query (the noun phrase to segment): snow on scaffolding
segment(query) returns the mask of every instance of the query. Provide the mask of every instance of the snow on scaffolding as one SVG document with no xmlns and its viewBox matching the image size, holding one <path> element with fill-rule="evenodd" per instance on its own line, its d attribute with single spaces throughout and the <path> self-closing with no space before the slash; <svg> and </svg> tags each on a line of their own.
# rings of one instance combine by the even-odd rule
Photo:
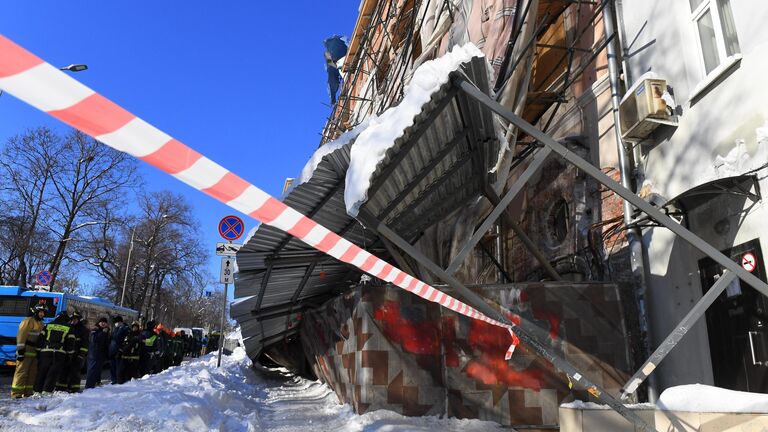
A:
<svg viewBox="0 0 768 432">
<path fill-rule="evenodd" d="M 426 62 L 417 68 L 412 79 L 405 88 L 403 100 L 397 105 L 388 109 L 378 116 L 369 118 L 368 127 L 360 133 L 351 149 L 351 159 L 346 178 L 345 193 L 345 202 L 348 214 L 355 217 L 363 203 L 367 200 L 367 192 L 370 186 L 370 180 L 378 164 L 385 156 L 388 149 L 394 145 L 396 139 L 403 134 L 404 130 L 414 123 L 414 119 L 425 103 L 429 102 L 431 95 L 449 80 L 450 73 L 457 70 L 461 64 L 469 61 L 474 57 L 484 57 L 483 53 L 471 42 L 465 45 L 454 47 L 450 52 L 437 59 Z"/>
</svg>

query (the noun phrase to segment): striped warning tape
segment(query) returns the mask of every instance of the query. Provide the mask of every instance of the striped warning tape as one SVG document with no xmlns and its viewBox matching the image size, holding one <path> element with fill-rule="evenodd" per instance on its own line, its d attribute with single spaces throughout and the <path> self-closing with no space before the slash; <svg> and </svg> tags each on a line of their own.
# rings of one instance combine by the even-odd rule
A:
<svg viewBox="0 0 768 432">
<path fill-rule="evenodd" d="M 504 358 L 509 359 L 519 341 L 510 326 L 488 317 L 472 307 L 408 274 L 364 250 L 278 200 L 104 97 L 8 39 L 0 34 L 0 89 L 78 129 L 107 145 L 136 157 L 245 214 L 291 234 L 316 249 L 328 254 L 365 272 L 465 316 L 507 329 L 512 337 L 512 342 Z"/>
</svg>

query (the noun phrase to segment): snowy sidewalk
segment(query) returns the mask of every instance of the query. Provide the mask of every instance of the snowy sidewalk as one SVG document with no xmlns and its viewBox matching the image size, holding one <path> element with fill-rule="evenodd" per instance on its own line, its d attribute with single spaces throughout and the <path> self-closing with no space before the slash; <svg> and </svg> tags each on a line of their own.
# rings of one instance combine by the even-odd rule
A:
<svg viewBox="0 0 768 432">
<path fill-rule="evenodd" d="M 360 415 L 354 414 L 348 405 L 340 405 L 334 393 L 323 384 L 294 377 L 278 378 L 261 377 L 250 368 L 250 361 L 240 347 L 230 356 L 224 356 L 221 370 L 215 368 L 216 360 L 212 354 L 157 374 L 117 386 L 105 386 L 74 395 L 59 393 L 49 397 L 0 401 L 0 431 L 113 431 L 277 431 L 281 432 L 304 431 L 388 432 L 393 431 L 478 431 L 503 430 L 494 423 L 473 420 L 439 419 L 435 417 L 409 418 L 387 411 L 377 411 Z"/>
</svg>

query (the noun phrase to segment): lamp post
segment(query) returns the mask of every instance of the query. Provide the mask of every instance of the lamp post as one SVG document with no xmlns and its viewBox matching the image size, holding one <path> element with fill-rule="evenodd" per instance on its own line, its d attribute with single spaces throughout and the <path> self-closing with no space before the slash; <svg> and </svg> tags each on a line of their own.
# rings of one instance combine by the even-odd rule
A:
<svg viewBox="0 0 768 432">
<path fill-rule="evenodd" d="M 120 306 L 122 307 L 124 302 L 125 292 L 127 283 L 128 273 L 130 266 L 131 255 L 134 245 L 135 232 L 136 226 L 132 230 L 129 251 L 126 264 L 126 272 L 124 278 L 124 282 L 121 295 Z M 170 217 L 168 214 L 164 214 L 160 216 L 161 221 Z M 83 65 L 70 65 L 69 68 L 79 66 L 84 66 L 87 70 L 87 66 Z M 83 68 L 79 70 L 84 70 Z M 152 264 L 152 269 L 154 266 Z"/>
<path fill-rule="evenodd" d="M 124 302 L 125 293 L 127 282 L 128 275 L 130 267 L 130 263 L 132 251 L 134 244 L 134 238 L 136 226 L 132 230 L 130 245 L 126 264 L 126 268 L 120 303 L 121 308 Z"/>
</svg>

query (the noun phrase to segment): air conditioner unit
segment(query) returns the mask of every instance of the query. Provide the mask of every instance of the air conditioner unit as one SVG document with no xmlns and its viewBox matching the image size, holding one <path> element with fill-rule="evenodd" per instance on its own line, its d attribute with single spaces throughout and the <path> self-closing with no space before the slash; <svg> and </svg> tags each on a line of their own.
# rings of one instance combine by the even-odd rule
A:
<svg viewBox="0 0 768 432">
<path fill-rule="evenodd" d="M 663 97 L 667 87 L 666 80 L 660 79 L 644 79 L 633 87 L 630 92 L 622 101 L 620 105 L 620 127 L 622 139 L 629 141 L 639 141 L 645 139 L 661 124 L 676 125 L 675 121 L 671 121 L 668 106 Z"/>
</svg>

